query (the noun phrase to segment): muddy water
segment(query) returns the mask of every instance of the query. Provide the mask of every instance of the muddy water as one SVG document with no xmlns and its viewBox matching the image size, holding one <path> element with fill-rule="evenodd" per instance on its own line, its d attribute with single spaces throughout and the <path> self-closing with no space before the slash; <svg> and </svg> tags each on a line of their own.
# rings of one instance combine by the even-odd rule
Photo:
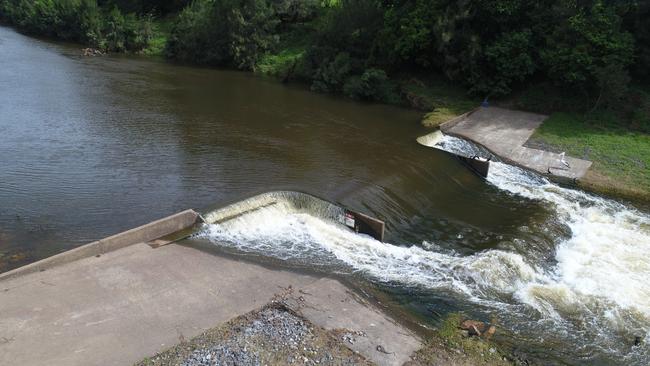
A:
<svg viewBox="0 0 650 366">
<path fill-rule="evenodd" d="M 419 113 L 398 108 L 358 103 L 308 92 L 302 86 L 286 86 L 243 73 L 179 66 L 143 58 L 119 56 L 83 58 L 78 47 L 33 40 L 0 26 L 0 272 L 190 207 L 205 210 L 270 190 L 299 190 L 387 220 L 387 245 L 353 235 L 307 212 L 263 210 L 230 223 L 208 228 L 197 240 L 214 243 L 227 251 L 280 265 L 334 272 L 376 284 L 404 306 L 430 321 L 449 311 L 464 310 L 484 319 L 497 315 L 504 327 L 503 342 L 511 342 L 529 357 L 557 362 L 607 364 L 647 362 L 647 352 L 630 344 L 636 334 L 648 339 L 649 327 L 647 273 L 650 254 L 628 266 L 602 254 L 615 253 L 633 261 L 632 252 L 647 252 L 648 215 L 614 203 L 580 195 L 503 166 L 486 184 L 448 155 L 414 143 L 416 137 L 425 133 L 418 124 Z M 627 283 L 627 287 L 616 286 L 612 281 Z M 592 247 L 593 242 L 610 244 Z"/>
</svg>

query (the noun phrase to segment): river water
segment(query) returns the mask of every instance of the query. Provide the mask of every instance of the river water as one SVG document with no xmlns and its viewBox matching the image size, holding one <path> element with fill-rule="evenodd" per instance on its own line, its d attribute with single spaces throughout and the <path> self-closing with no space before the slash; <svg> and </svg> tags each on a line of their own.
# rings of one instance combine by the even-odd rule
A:
<svg viewBox="0 0 650 366">
<path fill-rule="evenodd" d="M 415 138 L 427 132 L 418 125 L 419 114 L 405 109 L 360 103 L 312 93 L 299 86 L 286 86 L 245 73 L 180 66 L 144 58 L 122 56 L 82 57 L 78 47 L 35 40 L 0 26 L 0 272 L 184 209 L 193 208 L 204 211 L 266 191 L 287 190 L 302 191 L 387 221 L 386 244 L 354 234 L 308 210 L 296 210 L 285 204 L 267 207 L 228 222 L 207 226 L 193 241 L 211 243 L 229 253 L 280 266 L 309 269 L 371 283 L 421 320 L 433 324 L 449 311 L 462 311 L 484 320 L 497 319 L 501 330 L 500 341 L 513 347 L 525 357 L 554 364 L 647 364 L 650 360 L 650 215 L 623 204 L 558 186 L 532 174 L 496 162 L 486 183 L 445 153 L 415 143 Z M 470 147 L 461 141 L 447 137 L 446 148 L 467 151 Z M 634 346 L 634 337 L 641 337 L 641 345 Z"/>
</svg>

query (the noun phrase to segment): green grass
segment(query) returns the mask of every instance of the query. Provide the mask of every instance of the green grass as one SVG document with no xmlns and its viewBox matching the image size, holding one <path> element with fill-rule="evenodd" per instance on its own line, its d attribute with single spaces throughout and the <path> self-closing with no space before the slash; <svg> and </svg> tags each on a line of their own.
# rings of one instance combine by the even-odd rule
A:
<svg viewBox="0 0 650 366">
<path fill-rule="evenodd" d="M 168 17 L 155 19 L 152 20 L 152 38 L 150 39 L 148 47 L 141 52 L 146 55 L 153 56 L 162 56 L 167 42 L 168 37 L 171 32 L 171 28 L 173 24 L 174 20 L 173 16 Z"/>
<path fill-rule="evenodd" d="M 312 22 L 313 23 L 297 24 L 279 34 L 280 41 L 274 51 L 264 54 L 256 64 L 253 71 L 266 76 L 270 76 L 282 79 L 289 78 L 301 78 L 301 60 L 312 41 L 312 37 L 315 32 L 316 23 Z"/>
<path fill-rule="evenodd" d="M 437 127 L 442 123 L 471 110 L 480 104 L 480 100 L 473 98 L 467 96 L 466 90 L 453 86 L 446 82 L 442 78 L 432 77 L 426 78 L 403 78 L 401 89 L 402 93 L 410 106 L 419 109 L 429 111 L 422 120 L 422 124 L 427 127 Z"/>
<path fill-rule="evenodd" d="M 434 337 L 425 342 L 424 347 L 417 351 L 414 356 L 417 365 L 444 365 L 451 364 L 459 366 L 492 365 L 512 365 L 513 363 L 504 359 L 502 353 L 495 344 L 487 340 L 477 337 L 471 337 L 467 338 L 461 335 L 459 328 L 460 324 L 464 318 L 462 314 L 458 313 L 451 313 L 444 318 L 438 329 L 437 333 L 438 337 Z"/>
<path fill-rule="evenodd" d="M 575 113 L 555 113 L 550 116 L 535 133 L 530 142 L 536 144 L 549 145 L 552 149 L 566 151 L 569 155 L 593 161 L 592 171 L 597 175 L 585 178 L 597 181 L 589 182 L 598 185 L 605 185 L 606 190 L 618 190 L 635 191 L 650 195 L 650 135 L 641 131 L 636 131 L 629 128 L 629 121 L 625 121 L 615 114 L 610 112 L 596 112 L 586 115 Z"/>
<path fill-rule="evenodd" d="M 276 53 L 269 53 L 264 55 L 255 66 L 254 71 L 261 74 L 280 78 L 284 78 L 291 71 L 304 55 L 305 49 L 300 47 L 290 47 L 281 50 Z"/>
</svg>

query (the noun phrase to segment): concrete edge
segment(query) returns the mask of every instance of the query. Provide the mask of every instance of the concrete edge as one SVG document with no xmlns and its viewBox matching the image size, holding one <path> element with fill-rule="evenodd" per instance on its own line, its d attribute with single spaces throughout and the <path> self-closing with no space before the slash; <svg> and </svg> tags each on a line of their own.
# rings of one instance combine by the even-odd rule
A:
<svg viewBox="0 0 650 366">
<path fill-rule="evenodd" d="M 476 107 L 476 108 L 455 117 L 447 121 L 440 124 L 439 127 L 440 131 L 447 133 L 447 130 L 452 128 L 463 120 L 465 119 L 482 107 Z"/>
<path fill-rule="evenodd" d="M 53 267 L 89 257 L 99 255 L 131 245 L 143 242 L 147 242 L 193 226 L 201 215 L 191 209 L 190 209 L 162 218 L 146 224 L 84 245 L 52 256 L 0 274 L 0 281 L 6 280 L 31 273 L 42 271 Z"/>
<path fill-rule="evenodd" d="M 492 155 L 497 156 L 503 161 L 511 165 L 513 165 L 526 170 L 534 172 L 555 182 L 563 184 L 567 184 L 577 186 L 581 178 L 574 178 L 576 179 L 546 173 L 546 172 L 539 171 L 500 154 L 495 153 L 492 149 L 477 141 L 472 138 L 461 133 L 454 132 L 448 131 L 443 131 L 444 133 L 449 135 L 467 140 L 489 151 Z"/>
</svg>

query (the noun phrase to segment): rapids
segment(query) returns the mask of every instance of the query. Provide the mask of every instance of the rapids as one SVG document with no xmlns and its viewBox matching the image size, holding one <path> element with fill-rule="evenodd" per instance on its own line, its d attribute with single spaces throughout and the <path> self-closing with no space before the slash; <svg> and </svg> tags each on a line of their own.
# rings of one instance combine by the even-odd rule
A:
<svg viewBox="0 0 650 366">
<path fill-rule="evenodd" d="M 336 211 L 315 197 L 310 205 L 303 196 L 299 205 L 294 204 L 290 193 L 272 194 L 274 203 L 207 226 L 197 236 L 241 253 L 250 253 L 277 258 L 296 266 L 320 268 L 324 271 L 359 275 L 379 284 L 411 288 L 426 292 L 443 291 L 460 300 L 476 304 L 487 314 L 499 312 L 502 324 L 514 335 L 550 347 L 559 343 L 578 345 L 574 352 L 582 359 L 607 364 L 621 357 L 628 364 L 646 364 L 650 358 L 647 344 L 650 335 L 650 216 L 617 202 L 555 184 L 540 176 L 500 162 L 493 162 L 487 182 L 510 194 L 541 202 L 554 211 L 556 220 L 567 226 L 570 233 L 567 238 L 557 241 L 553 253 L 542 259 L 536 252 L 525 247 L 488 249 L 467 255 L 443 248 L 427 237 L 411 245 L 397 245 L 379 242 L 367 236 L 356 234 L 336 222 Z M 438 144 L 451 151 L 470 154 L 477 153 L 476 148 L 462 140 L 446 136 Z M 249 208 L 261 205 L 270 196 L 261 194 L 240 204 Z M 643 338 L 640 345 L 632 346 L 636 336 Z"/>
</svg>

